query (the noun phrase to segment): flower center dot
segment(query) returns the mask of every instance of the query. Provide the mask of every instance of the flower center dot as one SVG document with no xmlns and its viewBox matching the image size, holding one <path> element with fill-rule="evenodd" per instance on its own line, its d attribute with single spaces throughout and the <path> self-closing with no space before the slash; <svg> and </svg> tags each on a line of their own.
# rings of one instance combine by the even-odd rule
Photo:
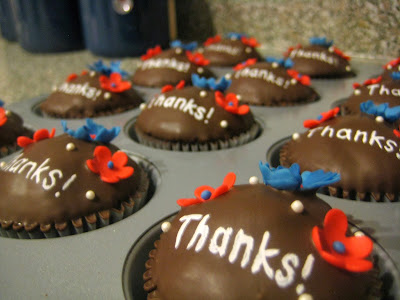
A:
<svg viewBox="0 0 400 300">
<path fill-rule="evenodd" d="M 342 242 L 338 241 L 334 241 L 332 247 L 333 245 L 333 249 L 338 253 L 341 254 L 345 253 L 345 250 L 346 252 L 345 246 Z"/>
<path fill-rule="evenodd" d="M 113 169 L 114 167 L 114 165 L 112 161 L 109 161 L 107 164 L 107 165 L 109 169 Z"/>
<path fill-rule="evenodd" d="M 111 83 L 111 85 L 114 89 L 117 85 L 115 83 Z"/>
<path fill-rule="evenodd" d="M 228 105 L 229 106 L 233 106 L 234 105 L 233 102 L 229 102 Z"/>
<path fill-rule="evenodd" d="M 210 199 L 211 195 L 211 192 L 208 190 L 204 190 L 201 194 L 201 198 L 204 200 L 206 200 Z"/>
</svg>

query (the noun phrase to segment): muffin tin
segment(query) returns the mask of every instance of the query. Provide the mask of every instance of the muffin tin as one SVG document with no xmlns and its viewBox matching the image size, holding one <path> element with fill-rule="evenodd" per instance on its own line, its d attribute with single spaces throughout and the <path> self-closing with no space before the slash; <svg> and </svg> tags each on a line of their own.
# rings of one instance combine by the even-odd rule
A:
<svg viewBox="0 0 400 300">
<path fill-rule="evenodd" d="M 276 160 L 276 149 L 280 141 L 296 132 L 303 132 L 302 120 L 314 118 L 321 112 L 330 109 L 334 102 L 351 94 L 353 82 L 362 82 L 366 79 L 379 73 L 384 62 L 359 59 L 351 62 L 358 75 L 353 78 L 330 80 L 312 80 L 312 85 L 322 98 L 317 102 L 291 107 L 251 107 L 252 112 L 263 129 L 255 140 L 239 147 L 224 150 L 201 152 L 179 152 L 155 149 L 140 144 L 131 138 L 131 128 L 141 109 L 136 109 L 112 116 L 93 118 L 106 127 L 121 126 L 123 130 L 113 143 L 144 165 L 149 171 L 153 187 L 152 197 L 145 206 L 131 216 L 114 224 L 93 231 L 67 237 L 36 240 L 26 240 L 0 237 L 0 264 L 3 271 L 0 277 L 1 299 L 73 298 L 126 299 L 147 299 L 143 289 L 142 274 L 149 250 L 160 233 L 160 224 L 179 210 L 176 200 L 180 197 L 191 197 L 195 188 L 205 184 L 213 186 L 220 183 L 227 172 L 234 171 L 237 176 L 236 184 L 246 184 L 251 176 L 262 177 L 258 167 L 258 161 Z M 397 268 L 400 264 L 400 202 L 388 203 L 363 202 L 340 199 L 324 195 L 319 196 L 333 207 L 341 208 L 348 215 L 350 222 L 367 233 L 373 236 L 375 243 L 374 252 L 379 258 L 379 262 L 383 275 L 388 277 L 390 299 L 400 299 L 400 276 Z M 37 106 L 46 96 L 41 96 L 6 107 L 21 115 L 26 125 L 34 130 L 55 127 L 59 135 L 62 131 L 60 120 L 42 116 Z M 137 88 L 148 102 L 160 89 Z M 84 124 L 84 120 L 68 120 L 69 127 L 76 128 Z M 216 73 L 221 76 L 227 70 L 217 69 Z M 11 156 L 2 159 L 9 160 Z"/>
</svg>

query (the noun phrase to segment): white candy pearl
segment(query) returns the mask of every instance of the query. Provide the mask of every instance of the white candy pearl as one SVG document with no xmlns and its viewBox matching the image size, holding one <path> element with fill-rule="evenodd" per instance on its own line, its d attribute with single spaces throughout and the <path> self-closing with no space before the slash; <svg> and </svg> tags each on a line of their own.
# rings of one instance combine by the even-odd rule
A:
<svg viewBox="0 0 400 300">
<path fill-rule="evenodd" d="M 297 80 L 293 78 L 292 78 L 290 82 L 291 82 L 292 86 L 293 85 L 297 84 Z"/>
<path fill-rule="evenodd" d="M 147 107 L 146 103 L 141 103 L 139 107 L 140 109 L 141 110 L 147 109 L 145 108 Z"/>
<path fill-rule="evenodd" d="M 292 138 L 294 140 L 298 140 L 300 138 L 300 134 L 298 133 L 293 133 Z"/>
<path fill-rule="evenodd" d="M 53 85 L 55 86 L 52 86 L 52 91 L 55 91 L 53 92 L 57 91 L 57 86 Z"/>
<path fill-rule="evenodd" d="M 206 97 L 207 96 L 207 92 L 203 90 L 201 91 L 200 92 L 200 97 Z"/>
<path fill-rule="evenodd" d="M 66 150 L 68 151 L 72 151 L 76 149 L 74 148 L 76 148 L 74 143 L 68 143 L 66 146 Z"/>
<path fill-rule="evenodd" d="M 0 168 L 4 168 L 6 166 L 6 162 L 2 161 L 0 164 Z"/>
<path fill-rule="evenodd" d="M 88 200 L 94 200 L 96 195 L 95 195 L 94 191 L 90 190 L 88 190 L 85 195 Z"/>
<path fill-rule="evenodd" d="M 182 49 L 180 48 L 176 48 L 175 51 L 176 54 L 181 54 L 182 53 Z"/>
<path fill-rule="evenodd" d="M 109 99 L 111 98 L 111 94 L 109 92 L 105 92 L 107 93 L 104 93 L 104 99 L 108 100 Z"/>
<path fill-rule="evenodd" d="M 350 65 L 346 66 L 345 70 L 346 68 L 346 71 L 350 72 L 352 70 L 350 66 L 348 66 Z"/>
<path fill-rule="evenodd" d="M 358 231 L 354 233 L 354 236 L 359 237 L 366 235 L 361 231 Z"/>
<path fill-rule="evenodd" d="M 90 77 L 94 77 L 96 73 L 94 72 L 96 71 L 91 71 L 89 74 Z"/>
<path fill-rule="evenodd" d="M 223 128 L 227 128 L 228 126 L 228 122 L 226 120 L 222 120 L 220 123 L 220 126 Z"/>
<path fill-rule="evenodd" d="M 242 98 L 242 96 L 238 94 L 236 96 L 237 100 L 239 100 L 239 102 Z"/>
<path fill-rule="evenodd" d="M 362 92 L 358 89 L 355 89 L 354 92 L 355 95 L 360 95 L 361 93 Z"/>
<path fill-rule="evenodd" d="M 163 222 L 161 226 L 161 229 L 164 233 L 169 231 L 171 227 L 171 223 L 169 222 Z"/>
<path fill-rule="evenodd" d="M 375 121 L 379 123 L 383 123 L 384 122 L 384 118 L 381 116 L 377 116 L 375 119 Z"/>
<path fill-rule="evenodd" d="M 197 72 L 201 74 L 205 71 L 204 70 L 202 67 L 198 67 L 200 68 L 197 68 Z"/>
<path fill-rule="evenodd" d="M 232 75 L 231 73 L 227 73 L 227 75 L 226 73 L 224 77 L 227 79 L 231 79 Z"/>
<path fill-rule="evenodd" d="M 295 213 L 299 214 L 303 212 L 304 211 L 304 207 L 303 203 L 299 200 L 296 200 L 291 203 L 291 208 Z"/>
<path fill-rule="evenodd" d="M 254 176 L 253 176 L 249 178 L 249 183 L 253 185 L 254 185 L 259 183 L 259 181 L 258 177 Z"/>
<path fill-rule="evenodd" d="M 334 53 L 334 48 L 333 47 L 329 47 L 328 51 L 332 53 L 333 51 Z"/>
<path fill-rule="evenodd" d="M 298 299 L 299 300 L 313 300 L 313 297 L 309 294 L 305 293 L 301 295 L 300 295 Z"/>
<path fill-rule="evenodd" d="M 277 68 L 279 66 L 277 62 L 273 62 L 272 65 L 273 68 Z"/>
<path fill-rule="evenodd" d="M 245 50 L 246 53 L 251 53 L 252 49 L 250 47 L 246 47 Z"/>
</svg>

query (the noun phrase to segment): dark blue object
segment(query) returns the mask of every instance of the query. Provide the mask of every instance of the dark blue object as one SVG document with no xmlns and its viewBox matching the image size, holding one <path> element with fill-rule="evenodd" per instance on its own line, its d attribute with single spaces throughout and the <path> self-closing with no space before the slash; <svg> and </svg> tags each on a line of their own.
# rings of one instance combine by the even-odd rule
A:
<svg viewBox="0 0 400 300">
<path fill-rule="evenodd" d="M 82 37 L 80 22 L 78 5 L 77 0 L 13 0 L 16 5 L 16 19 L 18 23 L 18 39 L 22 47 L 28 51 L 33 52 L 58 52 L 82 49 L 84 45 Z"/>
<path fill-rule="evenodd" d="M 135 0 L 131 1 L 133 5 L 131 9 L 125 12 L 119 11 L 114 7 L 130 1 L 116 0 L 80 0 L 80 6 L 82 26 L 86 48 L 97 55 L 113 57 L 137 56 L 145 53 L 147 49 L 156 45 L 160 45 L 165 48 L 169 43 L 168 9 L 167 0 Z"/>
<path fill-rule="evenodd" d="M 17 41 L 17 34 L 15 21 L 15 17 L 14 17 L 11 5 L 11 0 L 0 0 L 0 27 L 2 36 L 6 39 L 10 41 Z"/>
</svg>

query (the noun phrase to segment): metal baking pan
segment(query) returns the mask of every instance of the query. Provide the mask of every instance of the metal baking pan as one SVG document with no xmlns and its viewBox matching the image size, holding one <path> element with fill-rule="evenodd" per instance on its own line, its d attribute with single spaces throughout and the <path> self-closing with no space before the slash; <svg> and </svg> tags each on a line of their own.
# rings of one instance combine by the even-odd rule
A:
<svg viewBox="0 0 400 300">
<path fill-rule="evenodd" d="M 354 78 L 325 80 L 312 80 L 312 85 L 322 97 L 318 102 L 289 107 L 251 107 L 252 111 L 262 128 L 262 132 L 256 140 L 242 146 L 225 150 L 202 152 L 178 152 L 155 149 L 139 144 L 130 137 L 130 128 L 141 110 L 135 109 L 117 115 L 95 118 L 95 121 L 107 127 L 120 126 L 124 128 L 113 143 L 144 163 L 151 175 L 154 192 L 151 198 L 144 207 L 128 218 L 103 228 L 82 234 L 59 238 L 35 240 L 22 240 L 0 237 L 0 264 L 2 272 L 0 279 L 1 299 L 65 299 L 69 298 L 128 299 L 146 299 L 142 290 L 141 271 L 147 258 L 148 249 L 159 234 L 159 223 L 180 210 L 175 200 L 182 197 L 190 197 L 197 186 L 206 184 L 213 186 L 221 181 L 228 171 L 234 171 L 237 175 L 237 184 L 247 183 L 249 178 L 254 175 L 261 178 L 258 166 L 259 160 L 265 161 L 272 156 L 271 151 L 278 142 L 296 132 L 303 132 L 302 123 L 304 119 L 314 118 L 321 112 L 330 109 L 334 102 L 351 94 L 353 82 L 362 82 L 366 79 L 379 73 L 384 62 L 359 59 L 353 59 L 352 64 L 358 75 Z M 352 223 L 374 237 L 376 246 L 375 251 L 381 259 L 381 266 L 384 271 L 392 274 L 391 296 L 395 299 L 400 299 L 399 277 L 397 268 L 400 264 L 400 202 L 392 203 L 379 203 L 345 200 L 323 195 L 319 195 L 333 207 L 341 208 L 348 216 Z M 11 105 L 6 108 L 21 115 L 26 125 L 35 130 L 41 128 L 56 128 L 58 134 L 62 132 L 60 120 L 41 116 L 38 105 L 46 96 L 34 98 Z M 160 90 L 140 88 L 139 90 L 147 101 Z M 76 128 L 83 124 L 84 120 L 68 120 L 69 127 Z M 216 72 L 221 76 L 225 71 L 220 69 Z"/>
</svg>

